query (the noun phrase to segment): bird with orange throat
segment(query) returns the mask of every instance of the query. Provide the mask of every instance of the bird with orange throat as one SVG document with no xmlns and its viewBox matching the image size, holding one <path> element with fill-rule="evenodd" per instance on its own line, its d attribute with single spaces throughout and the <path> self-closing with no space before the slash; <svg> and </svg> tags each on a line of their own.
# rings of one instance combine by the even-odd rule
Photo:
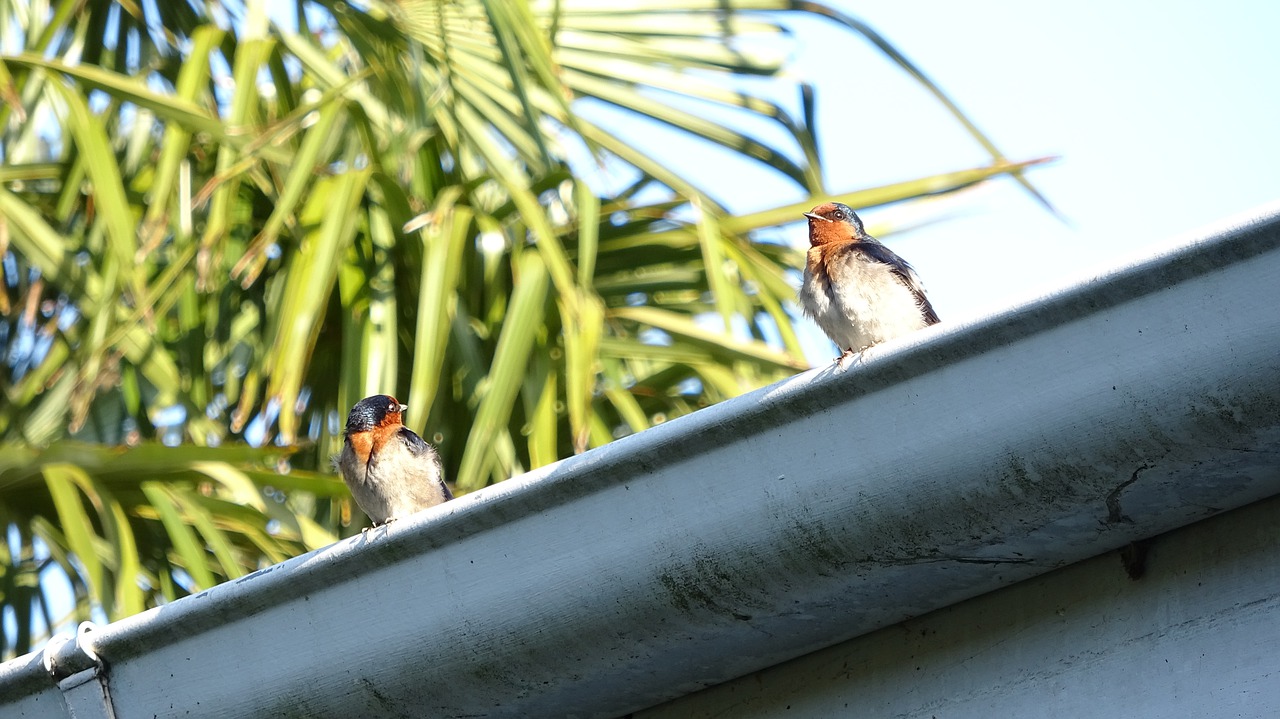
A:
<svg viewBox="0 0 1280 719">
<path fill-rule="evenodd" d="M 360 508 L 370 517 L 375 527 L 454 498 L 443 480 L 441 461 L 434 448 L 402 423 L 402 414 L 408 407 L 389 395 L 375 395 L 361 400 L 350 410 L 344 433 L 343 449 L 334 462 Z"/>
<path fill-rule="evenodd" d="M 839 362 L 872 346 L 940 322 L 928 299 L 919 277 L 906 261 L 866 232 L 860 218 L 845 204 L 833 202 L 819 205 L 803 215 L 808 219 L 809 248 L 799 299 L 803 309 L 842 351 Z"/>
</svg>

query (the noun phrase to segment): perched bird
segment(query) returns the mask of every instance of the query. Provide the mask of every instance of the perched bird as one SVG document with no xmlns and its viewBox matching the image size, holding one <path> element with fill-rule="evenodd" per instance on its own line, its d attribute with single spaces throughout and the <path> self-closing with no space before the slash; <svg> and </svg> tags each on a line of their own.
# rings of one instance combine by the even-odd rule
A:
<svg viewBox="0 0 1280 719">
<path fill-rule="evenodd" d="M 436 451 L 419 436 L 402 424 L 402 413 L 408 408 L 389 395 L 376 395 L 360 400 L 349 412 L 345 429 L 343 447 L 335 463 L 358 505 L 371 519 L 375 527 L 454 498 L 443 480 L 441 464 Z"/>
<path fill-rule="evenodd" d="M 810 247 L 799 297 L 803 309 L 844 352 L 838 360 L 877 344 L 939 322 L 938 317 L 927 298 L 919 277 L 908 263 L 865 231 L 861 220 L 848 206 L 841 203 L 824 203 L 807 212 Z"/>
</svg>

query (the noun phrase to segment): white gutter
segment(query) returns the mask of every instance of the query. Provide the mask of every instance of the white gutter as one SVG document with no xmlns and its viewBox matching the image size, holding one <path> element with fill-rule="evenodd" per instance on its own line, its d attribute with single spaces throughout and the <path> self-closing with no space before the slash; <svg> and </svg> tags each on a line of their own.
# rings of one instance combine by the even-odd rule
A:
<svg viewBox="0 0 1280 719">
<path fill-rule="evenodd" d="M 108 687 L 116 716 L 615 716 L 652 705 L 1280 492 L 1280 205 L 1263 218 L 978 322 L 935 327 L 874 351 L 846 373 L 815 370 L 199 594 L 95 630 L 52 651 L 67 674 Z M 38 653 L 0 665 L 0 716 L 68 717 L 64 701 Z"/>
</svg>

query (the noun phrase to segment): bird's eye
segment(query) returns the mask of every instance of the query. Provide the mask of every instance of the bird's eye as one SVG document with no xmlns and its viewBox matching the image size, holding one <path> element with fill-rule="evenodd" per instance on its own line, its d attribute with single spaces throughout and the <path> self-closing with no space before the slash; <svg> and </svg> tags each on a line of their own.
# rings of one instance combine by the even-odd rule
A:
<svg viewBox="0 0 1280 719">
<path fill-rule="evenodd" d="M 845 220 L 845 215 L 843 211 L 836 209 L 833 214 L 833 218 L 837 220 Z"/>
</svg>

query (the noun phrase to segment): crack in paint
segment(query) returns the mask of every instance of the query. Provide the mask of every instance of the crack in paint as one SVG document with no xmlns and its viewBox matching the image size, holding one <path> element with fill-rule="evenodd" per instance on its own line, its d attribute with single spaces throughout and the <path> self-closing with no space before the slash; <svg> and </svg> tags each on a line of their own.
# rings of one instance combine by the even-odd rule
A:
<svg viewBox="0 0 1280 719">
<path fill-rule="evenodd" d="M 1131 519 L 1123 514 L 1120 503 L 1120 495 L 1123 490 L 1137 481 L 1142 471 L 1152 468 L 1150 464 L 1144 463 L 1136 468 L 1129 479 L 1121 483 L 1108 494 L 1105 501 L 1108 511 L 1107 524 L 1132 523 Z"/>
</svg>

